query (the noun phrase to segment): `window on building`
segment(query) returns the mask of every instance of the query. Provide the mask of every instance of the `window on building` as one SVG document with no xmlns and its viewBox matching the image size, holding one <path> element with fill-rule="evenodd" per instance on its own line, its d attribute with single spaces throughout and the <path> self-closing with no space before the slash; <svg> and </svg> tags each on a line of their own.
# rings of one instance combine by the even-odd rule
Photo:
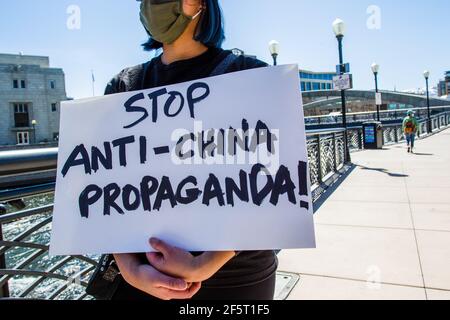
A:
<svg viewBox="0 0 450 320">
<path fill-rule="evenodd" d="M 26 88 L 26 81 L 25 80 L 21 80 L 21 88 L 24 89 Z"/>
<path fill-rule="evenodd" d="M 28 145 L 30 144 L 29 133 L 30 132 L 17 132 L 17 144 L 20 145 Z"/>
<path fill-rule="evenodd" d="M 24 103 L 15 103 L 14 106 L 14 116 L 15 126 L 16 128 L 25 127 L 29 127 L 29 111 L 28 104 Z"/>
<path fill-rule="evenodd" d="M 301 89 L 303 93 L 306 89 L 305 82 L 301 82 Z"/>
<path fill-rule="evenodd" d="M 326 83 L 321 83 L 321 90 L 326 90 Z"/>
<path fill-rule="evenodd" d="M 19 88 L 19 81 L 16 79 L 14 79 L 13 82 L 13 88 L 15 89 Z"/>
<path fill-rule="evenodd" d="M 312 87 L 311 89 L 311 82 L 307 82 L 306 85 L 306 91 L 311 91 Z"/>
<path fill-rule="evenodd" d="M 313 90 L 315 91 L 320 90 L 320 83 L 313 83 Z"/>
<path fill-rule="evenodd" d="M 56 103 L 52 103 L 51 106 L 51 110 L 52 112 L 56 112 L 57 110 L 57 104 Z"/>
<path fill-rule="evenodd" d="M 51 80 L 50 83 L 50 87 L 51 89 L 55 89 L 56 87 L 56 82 L 53 80 Z"/>
<path fill-rule="evenodd" d="M 329 83 L 327 83 L 327 90 L 331 90 L 332 88 L 331 84 Z"/>
</svg>

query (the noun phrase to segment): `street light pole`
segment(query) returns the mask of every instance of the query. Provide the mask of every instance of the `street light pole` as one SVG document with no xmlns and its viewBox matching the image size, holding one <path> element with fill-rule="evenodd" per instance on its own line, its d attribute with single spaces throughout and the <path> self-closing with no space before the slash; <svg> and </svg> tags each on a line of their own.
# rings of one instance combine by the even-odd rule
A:
<svg viewBox="0 0 450 320">
<path fill-rule="evenodd" d="M 33 132 L 33 144 L 36 144 L 36 128 L 37 122 L 36 120 L 32 120 Z"/>
<path fill-rule="evenodd" d="M 375 81 L 375 85 L 376 99 L 377 100 L 378 92 L 379 94 L 378 85 L 378 81 L 379 65 L 375 63 L 373 64 L 372 65 L 372 70 L 374 74 Z M 376 100 L 377 117 L 377 121 L 380 121 L 380 106 Z"/>
<path fill-rule="evenodd" d="M 339 57 L 340 71 L 340 75 L 343 75 L 345 73 L 342 66 L 344 65 L 343 50 L 343 41 L 345 30 L 345 24 L 341 19 L 336 19 L 333 24 L 333 30 L 335 34 L 338 41 Z M 342 123 L 344 130 L 345 128 L 344 135 L 344 150 L 345 148 L 344 156 L 346 164 L 351 161 L 348 143 L 347 121 L 346 116 L 346 99 L 345 90 L 341 90 L 342 115 Z"/>
<path fill-rule="evenodd" d="M 430 108 L 429 88 L 429 80 L 430 72 L 425 70 L 424 75 L 426 82 L 426 87 L 427 105 L 427 117 L 428 115 L 427 124 L 427 130 L 429 134 L 432 133 L 431 115 Z"/>
<path fill-rule="evenodd" d="M 277 58 L 279 54 L 279 42 L 275 40 L 273 40 L 269 42 L 269 50 L 271 55 L 273 59 L 273 65 L 276 66 L 277 66 Z"/>
<path fill-rule="evenodd" d="M 346 101 L 345 90 L 341 90 L 342 109 L 343 121 L 343 126 L 346 130 L 347 129 L 346 108 Z M 339 49 L 339 60 L 341 67 L 344 63 L 343 56 L 343 36 L 341 35 L 342 36 L 337 36 Z M 341 76 L 342 75 L 344 74 L 342 68 L 340 71 Z"/>
<path fill-rule="evenodd" d="M 378 90 L 378 73 L 375 73 L 375 87 L 376 93 L 377 95 L 379 91 Z M 380 106 L 376 101 L 377 113 L 377 120 L 379 123 L 380 119 Z"/>
</svg>

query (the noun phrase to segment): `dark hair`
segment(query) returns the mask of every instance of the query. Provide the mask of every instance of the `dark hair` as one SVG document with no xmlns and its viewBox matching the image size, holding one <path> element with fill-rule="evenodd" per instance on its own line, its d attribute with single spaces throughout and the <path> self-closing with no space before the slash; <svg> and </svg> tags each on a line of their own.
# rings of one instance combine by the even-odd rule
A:
<svg viewBox="0 0 450 320">
<path fill-rule="evenodd" d="M 202 43 L 208 47 L 215 47 L 220 48 L 222 44 L 225 39 L 223 17 L 221 9 L 218 0 L 202 0 L 206 6 L 206 10 L 202 12 L 200 20 L 194 35 L 194 39 Z M 145 51 L 150 51 L 162 48 L 163 44 L 155 40 L 150 37 L 148 41 L 143 44 L 142 45 Z"/>
</svg>

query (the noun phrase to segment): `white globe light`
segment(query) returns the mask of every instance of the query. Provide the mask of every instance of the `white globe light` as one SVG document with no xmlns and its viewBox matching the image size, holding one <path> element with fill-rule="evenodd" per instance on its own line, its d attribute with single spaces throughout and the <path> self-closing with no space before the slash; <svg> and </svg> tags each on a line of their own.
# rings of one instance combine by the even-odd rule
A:
<svg viewBox="0 0 450 320">
<path fill-rule="evenodd" d="M 336 19 L 333 23 L 333 30 L 336 36 L 344 36 L 344 35 L 346 31 L 346 27 L 344 21 L 340 19 Z"/>
<path fill-rule="evenodd" d="M 374 73 L 378 73 L 380 68 L 380 66 L 378 64 L 374 63 L 371 65 L 371 68 L 373 72 Z"/>
<path fill-rule="evenodd" d="M 427 71 L 423 71 L 425 72 L 423 73 L 425 78 L 428 79 L 430 75 L 430 71 L 426 70 Z"/>
<path fill-rule="evenodd" d="M 280 45 L 278 41 L 274 40 L 273 40 L 269 42 L 269 48 L 271 55 L 278 55 L 279 53 Z"/>
</svg>

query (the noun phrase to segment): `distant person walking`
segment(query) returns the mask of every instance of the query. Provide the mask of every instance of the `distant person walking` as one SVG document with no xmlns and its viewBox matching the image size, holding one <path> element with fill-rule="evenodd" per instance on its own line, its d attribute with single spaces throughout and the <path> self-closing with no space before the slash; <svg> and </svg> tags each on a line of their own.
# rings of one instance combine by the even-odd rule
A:
<svg viewBox="0 0 450 320">
<path fill-rule="evenodd" d="M 419 126 L 417 121 L 412 110 L 407 111 L 407 116 L 403 121 L 403 130 L 407 143 L 408 149 L 408 153 L 414 153 L 415 138 L 418 131 Z"/>
</svg>

